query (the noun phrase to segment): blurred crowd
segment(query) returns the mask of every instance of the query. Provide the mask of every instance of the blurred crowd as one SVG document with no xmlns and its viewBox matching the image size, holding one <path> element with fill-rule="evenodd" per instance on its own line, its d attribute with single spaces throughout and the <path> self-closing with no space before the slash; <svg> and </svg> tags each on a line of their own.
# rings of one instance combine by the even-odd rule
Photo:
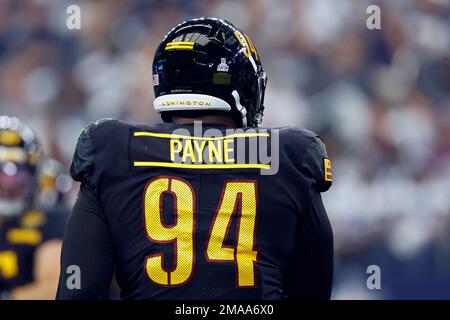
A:
<svg viewBox="0 0 450 320">
<path fill-rule="evenodd" d="M 0 7 L 0 113 L 20 117 L 37 131 L 47 153 L 68 167 L 80 130 L 90 122 L 106 116 L 148 123 L 160 121 L 152 107 L 153 95 L 151 69 L 154 50 L 166 32 L 179 21 L 196 16 L 214 16 L 231 20 L 253 39 L 269 77 L 264 126 L 298 125 L 318 132 L 326 142 L 333 165 L 334 187 L 323 197 L 335 232 L 336 266 L 334 298 L 450 298 L 450 2 L 446 0 L 338 0 L 246 0 L 242 1 L 208 0 L 98 0 L 92 1 L 68 0 L 1 0 Z M 366 270 L 369 265 L 380 265 L 382 290 L 368 290 L 366 286 Z M 366 28 L 367 8 L 371 3 L 381 6 L 381 31 Z M 81 30 L 68 30 L 66 8 L 72 4 L 80 5 L 82 19 Z"/>
</svg>

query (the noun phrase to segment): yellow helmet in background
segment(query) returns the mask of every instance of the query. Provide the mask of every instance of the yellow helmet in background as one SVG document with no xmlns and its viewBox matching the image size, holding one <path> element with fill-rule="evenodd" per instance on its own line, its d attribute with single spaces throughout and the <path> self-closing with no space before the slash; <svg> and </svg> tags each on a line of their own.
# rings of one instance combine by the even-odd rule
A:
<svg viewBox="0 0 450 320">
<path fill-rule="evenodd" d="M 41 149 L 33 130 L 16 117 L 0 116 L 0 217 L 8 218 L 18 216 L 26 211 L 32 203 L 37 184 L 37 171 L 41 158 Z"/>
</svg>

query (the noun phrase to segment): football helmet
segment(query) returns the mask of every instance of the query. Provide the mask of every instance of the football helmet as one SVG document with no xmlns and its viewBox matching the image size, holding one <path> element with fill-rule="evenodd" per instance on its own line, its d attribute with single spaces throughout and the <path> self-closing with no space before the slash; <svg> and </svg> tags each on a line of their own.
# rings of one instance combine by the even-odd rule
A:
<svg viewBox="0 0 450 320">
<path fill-rule="evenodd" d="M 18 119 L 13 117 L 4 116 L 0 116 L 0 217 L 14 217 L 20 215 L 31 205 L 36 187 L 36 174 L 40 159 L 40 148 L 35 135 L 31 128 L 27 126 Z"/>
<path fill-rule="evenodd" d="M 264 97 L 267 81 L 267 77 L 261 63 L 259 54 L 249 37 L 228 21 L 221 19 L 204 17 L 185 21 L 177 25 L 166 35 L 156 51 L 153 63 L 153 81 L 155 96 L 154 106 L 156 111 L 160 113 L 164 121 L 170 121 L 173 114 L 189 116 L 212 114 L 230 114 L 240 127 L 256 126 L 261 123 L 264 109 Z"/>
</svg>

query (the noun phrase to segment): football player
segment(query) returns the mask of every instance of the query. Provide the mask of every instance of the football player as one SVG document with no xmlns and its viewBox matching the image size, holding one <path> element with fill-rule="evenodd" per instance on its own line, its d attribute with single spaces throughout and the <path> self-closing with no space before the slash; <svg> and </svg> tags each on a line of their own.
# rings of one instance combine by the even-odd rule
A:
<svg viewBox="0 0 450 320">
<path fill-rule="evenodd" d="M 38 183 L 37 174 L 41 156 L 39 145 L 32 130 L 16 118 L 1 116 L 0 121 L 0 299 L 39 299 L 53 299 L 56 292 L 59 273 L 59 263 L 64 222 L 63 215 L 41 211 L 33 205 Z"/>
<path fill-rule="evenodd" d="M 129 123 L 116 120 L 102 120 L 88 126 L 80 135 L 71 168 L 71 176 L 81 183 L 79 195 L 64 236 L 61 271 L 57 299 L 106 299 L 114 269 L 123 299 L 328 299 L 331 293 L 333 270 L 333 232 L 319 194 L 330 189 L 332 179 L 330 162 L 323 143 L 315 133 L 295 127 L 268 129 L 258 127 L 263 115 L 263 104 L 267 78 L 258 53 L 249 37 L 229 22 L 214 18 L 199 18 L 183 22 L 172 29 L 165 37 L 156 52 L 153 65 L 154 107 L 161 115 L 163 123 L 152 125 Z M 272 161 L 267 161 L 258 153 L 268 145 Z M 284 112 L 281 106 L 271 106 Z"/>
</svg>

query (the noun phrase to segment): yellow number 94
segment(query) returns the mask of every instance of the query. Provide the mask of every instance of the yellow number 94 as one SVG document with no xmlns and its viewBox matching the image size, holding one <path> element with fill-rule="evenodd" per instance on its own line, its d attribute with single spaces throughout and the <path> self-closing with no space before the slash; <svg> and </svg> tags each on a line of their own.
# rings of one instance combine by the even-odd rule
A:
<svg viewBox="0 0 450 320">
<path fill-rule="evenodd" d="M 151 180 L 146 187 L 144 197 L 144 212 L 147 237 L 155 243 L 175 243 L 176 268 L 170 271 L 164 269 L 164 253 L 155 254 L 146 258 L 146 271 L 150 280 L 159 285 L 171 287 L 182 285 L 189 281 L 194 269 L 195 194 L 191 185 L 186 181 L 176 177 L 162 177 Z M 233 262 L 237 264 L 238 278 L 237 282 L 238 287 L 255 287 L 255 263 L 257 259 L 257 252 L 254 248 L 256 214 L 257 214 L 257 198 L 256 181 L 226 181 L 211 231 L 210 237 L 206 249 L 206 257 L 209 262 Z M 162 199 L 163 194 L 172 194 L 174 201 L 174 207 L 176 219 L 176 223 L 171 226 L 164 225 L 161 215 Z M 239 212 L 239 220 L 237 234 L 236 248 L 225 246 L 224 242 L 231 224 L 231 219 L 237 208 Z"/>
<path fill-rule="evenodd" d="M 160 177 L 150 182 L 147 186 L 144 199 L 145 217 L 145 222 L 147 235 L 152 241 L 160 243 L 170 243 L 176 241 L 176 258 L 177 256 L 176 268 L 171 272 L 163 270 L 163 253 L 147 257 L 146 264 L 147 275 L 151 280 L 160 285 L 167 286 L 174 286 L 181 285 L 188 281 L 193 270 L 194 264 L 194 193 L 192 187 L 185 181 L 178 178 Z M 170 227 L 164 226 L 161 217 L 161 201 L 163 193 L 168 193 L 173 195 L 176 206 L 175 211 L 177 223 Z"/>
</svg>

